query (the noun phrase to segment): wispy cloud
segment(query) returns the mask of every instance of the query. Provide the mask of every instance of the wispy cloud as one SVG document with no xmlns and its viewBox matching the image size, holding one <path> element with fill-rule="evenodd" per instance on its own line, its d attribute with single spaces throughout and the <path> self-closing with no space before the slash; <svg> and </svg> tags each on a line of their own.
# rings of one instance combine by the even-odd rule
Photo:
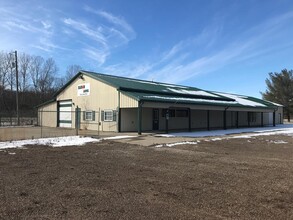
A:
<svg viewBox="0 0 293 220">
<path fill-rule="evenodd" d="M 87 12 L 93 14 L 98 17 L 96 22 L 91 21 L 80 21 L 75 19 L 69 18 L 65 18 L 61 21 L 65 24 L 72 29 L 70 29 L 63 32 L 69 35 L 68 36 L 72 35 L 72 30 L 76 31 L 85 36 L 85 40 L 81 43 L 83 44 L 82 50 L 87 57 L 96 61 L 100 66 L 105 63 L 105 62 L 115 48 L 128 44 L 128 42 L 135 38 L 135 32 L 131 26 L 122 18 L 115 16 L 108 12 L 104 11 L 98 11 L 94 10 L 88 6 L 85 6 L 84 9 Z M 101 17 L 102 18 L 106 19 L 107 23 L 101 21 Z M 91 45 L 88 41 L 90 39 L 94 41 Z"/>
<path fill-rule="evenodd" d="M 82 22 L 74 20 L 70 18 L 65 18 L 67 19 L 63 19 L 63 22 L 71 27 L 76 30 L 81 32 L 83 34 L 99 43 L 104 46 L 107 46 L 107 40 L 103 33 L 102 32 L 102 27 L 98 27 L 95 31 L 94 28 L 91 28 L 86 24 Z"/>
<path fill-rule="evenodd" d="M 222 45 L 217 40 L 225 31 L 220 23 L 218 27 L 207 28 L 203 29 L 198 35 L 179 42 L 166 51 L 161 52 L 160 58 L 154 62 L 150 61 L 145 61 L 145 63 L 153 63 L 144 69 L 145 64 L 140 64 L 140 60 L 130 65 L 126 65 L 134 71 L 136 70 L 131 66 L 136 66 L 137 72 L 136 76 L 146 79 L 161 81 L 172 83 L 180 83 L 194 78 L 200 75 L 216 71 L 228 65 L 255 58 L 259 56 L 268 54 L 272 51 L 284 48 L 287 46 L 293 46 L 292 41 L 288 38 L 283 39 L 284 33 L 293 35 L 293 29 L 283 28 L 293 21 L 293 11 L 288 13 L 269 19 L 237 35 L 226 44 Z M 205 49 L 213 46 L 216 48 L 209 50 L 204 54 Z M 202 54 L 196 53 L 200 50 Z M 279 44 L 272 44 L 277 41 Z M 126 70 L 124 72 L 130 72 Z"/>
<path fill-rule="evenodd" d="M 106 60 L 106 59 L 110 52 L 108 51 L 110 50 L 106 50 L 102 51 L 94 47 L 88 46 L 82 49 L 82 50 L 85 56 L 90 59 L 95 61 L 99 63 L 96 63 L 100 65 L 103 64 Z"/>
<path fill-rule="evenodd" d="M 115 25 L 118 29 L 122 29 L 127 35 L 129 40 L 134 39 L 136 36 L 136 34 L 131 25 L 126 22 L 125 19 L 122 18 L 114 15 L 108 12 L 101 10 L 95 10 L 88 6 L 86 6 L 85 5 L 84 10 L 95 14 L 100 16 L 104 18 L 109 22 Z M 120 30 L 119 32 L 121 32 Z"/>
<path fill-rule="evenodd" d="M 81 16 L 77 16 L 55 8 L 46 7 L 46 4 L 35 4 L 33 8 L 26 4 L 13 4 L 9 3 L 1 4 L 0 11 L 0 28 L 4 29 L 3 35 L 0 40 L 0 44 L 4 46 L 4 50 L 6 45 L 8 50 L 12 47 L 22 49 L 26 51 L 34 51 L 38 54 L 46 53 L 50 56 L 54 54 L 59 54 L 70 50 L 76 50 L 83 53 L 84 57 L 91 60 L 95 67 L 103 65 L 115 50 L 120 47 L 125 46 L 136 37 L 136 33 L 132 27 L 123 17 L 115 15 L 104 10 L 95 10 L 88 6 L 82 8 Z M 13 41 L 7 46 L 7 39 L 18 39 Z M 84 62 L 90 63 L 88 60 Z"/>
</svg>

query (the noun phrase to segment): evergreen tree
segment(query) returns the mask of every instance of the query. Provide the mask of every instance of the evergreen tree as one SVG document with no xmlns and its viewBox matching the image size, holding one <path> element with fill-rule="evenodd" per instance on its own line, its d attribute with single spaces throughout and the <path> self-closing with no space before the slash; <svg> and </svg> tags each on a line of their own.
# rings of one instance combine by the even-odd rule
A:
<svg viewBox="0 0 293 220">
<path fill-rule="evenodd" d="M 274 72 L 276 73 L 269 73 L 269 78 L 267 78 L 265 82 L 266 82 L 267 88 L 265 92 L 266 93 L 261 93 L 263 98 L 263 99 L 281 104 L 284 106 L 284 112 L 286 115 L 288 119 L 289 122 L 290 120 L 290 114 L 292 113 L 293 107 L 293 70 L 288 71 L 287 69 L 283 69 L 280 73 Z"/>
</svg>

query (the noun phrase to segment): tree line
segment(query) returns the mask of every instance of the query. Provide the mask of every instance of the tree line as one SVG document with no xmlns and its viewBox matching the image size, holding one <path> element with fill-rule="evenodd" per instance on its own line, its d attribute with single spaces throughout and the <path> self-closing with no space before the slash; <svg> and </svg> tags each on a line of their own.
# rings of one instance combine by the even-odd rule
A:
<svg viewBox="0 0 293 220">
<path fill-rule="evenodd" d="M 28 114 L 35 111 L 35 106 L 36 106 L 52 98 L 53 94 L 55 93 L 70 79 L 82 68 L 78 65 L 72 65 L 68 66 L 65 76 L 59 77 L 59 69 L 54 59 L 50 58 L 45 59 L 41 56 L 37 56 L 24 53 L 18 53 L 17 59 L 18 73 L 19 104 L 19 109 L 23 116 L 25 112 Z M 16 104 L 16 60 L 15 53 L 3 52 L 0 52 L 0 113 L 7 115 L 11 115 L 15 114 Z"/>
</svg>

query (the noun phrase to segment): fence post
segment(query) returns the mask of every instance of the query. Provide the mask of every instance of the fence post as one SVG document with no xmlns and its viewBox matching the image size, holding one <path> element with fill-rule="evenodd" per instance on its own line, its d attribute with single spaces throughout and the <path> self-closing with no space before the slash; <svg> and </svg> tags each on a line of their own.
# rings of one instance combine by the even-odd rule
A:
<svg viewBox="0 0 293 220">
<path fill-rule="evenodd" d="M 100 109 L 99 107 L 98 114 L 98 138 L 100 135 Z"/>
<path fill-rule="evenodd" d="M 80 119 L 79 116 L 80 118 L 79 111 L 78 105 L 75 109 L 75 123 L 76 135 L 78 135 L 79 125 Z"/>
<path fill-rule="evenodd" d="M 42 125 L 42 118 L 43 120 L 42 116 L 43 110 L 39 111 L 41 112 L 40 119 L 41 133 L 41 139 L 43 137 L 42 132 L 43 134 Z"/>
</svg>

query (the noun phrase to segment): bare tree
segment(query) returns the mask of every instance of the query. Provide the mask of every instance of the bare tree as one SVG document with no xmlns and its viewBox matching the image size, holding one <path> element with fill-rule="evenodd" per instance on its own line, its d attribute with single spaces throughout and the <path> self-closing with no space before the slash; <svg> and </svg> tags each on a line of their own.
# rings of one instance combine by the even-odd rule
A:
<svg viewBox="0 0 293 220">
<path fill-rule="evenodd" d="M 30 80 L 29 82 L 30 75 L 29 73 L 31 61 L 31 57 L 29 54 L 21 53 L 18 58 L 19 78 L 19 88 L 21 92 L 27 91 L 28 90 L 30 85 Z"/>
<path fill-rule="evenodd" d="M 73 78 L 82 68 L 81 66 L 77 65 L 71 65 L 67 67 L 65 78 L 65 82 L 67 82 Z"/>
<path fill-rule="evenodd" d="M 44 61 L 44 59 L 43 58 L 39 56 L 34 56 L 36 57 L 32 57 L 30 68 L 31 77 L 34 90 L 36 91 L 34 92 L 39 92 L 39 83 L 41 76 L 42 72 L 42 68 Z"/>
<path fill-rule="evenodd" d="M 33 85 L 35 92 L 40 94 L 41 100 L 42 101 L 44 101 L 44 97 L 45 97 L 53 92 L 54 92 L 55 84 L 55 76 L 58 72 L 58 68 L 55 62 L 52 58 L 47 59 L 46 62 L 42 57 L 36 56 L 38 57 L 33 57 L 31 62 L 30 69 L 31 77 Z"/>
</svg>

